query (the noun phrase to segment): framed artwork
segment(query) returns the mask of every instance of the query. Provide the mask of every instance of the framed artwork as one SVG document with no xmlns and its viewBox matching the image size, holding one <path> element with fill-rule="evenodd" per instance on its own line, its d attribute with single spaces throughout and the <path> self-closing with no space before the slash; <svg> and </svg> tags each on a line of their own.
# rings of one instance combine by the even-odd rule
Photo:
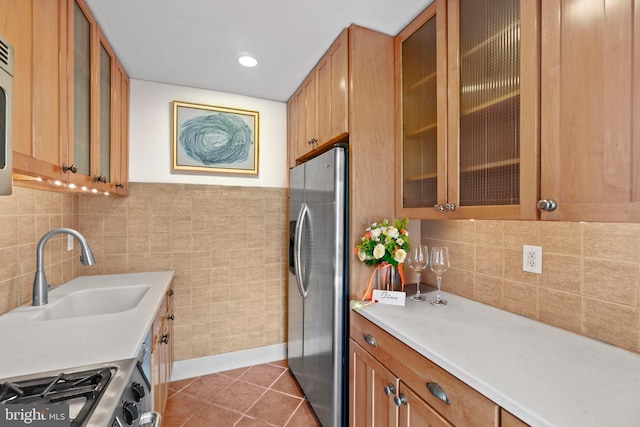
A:
<svg viewBox="0 0 640 427">
<path fill-rule="evenodd" d="M 172 170 L 256 175 L 258 174 L 259 152 L 259 113 L 255 111 L 236 109 L 173 101 L 172 158 Z"/>
</svg>

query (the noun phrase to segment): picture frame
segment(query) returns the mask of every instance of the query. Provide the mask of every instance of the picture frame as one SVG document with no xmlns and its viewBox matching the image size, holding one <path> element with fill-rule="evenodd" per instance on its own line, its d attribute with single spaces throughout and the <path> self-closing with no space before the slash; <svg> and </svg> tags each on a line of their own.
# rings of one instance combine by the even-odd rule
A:
<svg viewBox="0 0 640 427">
<path fill-rule="evenodd" d="M 206 172 L 211 173 L 258 175 L 259 157 L 259 111 L 239 109 L 176 101 L 172 101 L 173 116 L 172 125 L 172 171 Z"/>
</svg>

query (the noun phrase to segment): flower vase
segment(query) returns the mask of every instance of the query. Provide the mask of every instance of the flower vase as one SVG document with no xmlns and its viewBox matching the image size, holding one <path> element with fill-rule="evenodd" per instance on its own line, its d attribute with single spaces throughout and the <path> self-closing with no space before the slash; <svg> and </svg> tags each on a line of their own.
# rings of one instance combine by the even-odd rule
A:
<svg viewBox="0 0 640 427">
<path fill-rule="evenodd" d="M 394 266 L 390 265 L 386 265 L 378 267 L 378 289 L 390 291 L 397 291 L 401 290 L 402 286 L 401 280 L 398 268 Z"/>
</svg>

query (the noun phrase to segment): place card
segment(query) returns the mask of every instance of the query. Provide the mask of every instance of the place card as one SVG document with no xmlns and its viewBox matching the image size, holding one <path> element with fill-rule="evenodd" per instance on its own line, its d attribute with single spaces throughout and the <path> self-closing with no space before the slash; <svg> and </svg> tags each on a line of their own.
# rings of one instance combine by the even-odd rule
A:
<svg viewBox="0 0 640 427">
<path fill-rule="evenodd" d="M 373 303 L 385 304 L 392 305 L 405 306 L 406 292 L 393 291 L 381 290 L 377 289 L 373 290 L 372 299 Z"/>
</svg>

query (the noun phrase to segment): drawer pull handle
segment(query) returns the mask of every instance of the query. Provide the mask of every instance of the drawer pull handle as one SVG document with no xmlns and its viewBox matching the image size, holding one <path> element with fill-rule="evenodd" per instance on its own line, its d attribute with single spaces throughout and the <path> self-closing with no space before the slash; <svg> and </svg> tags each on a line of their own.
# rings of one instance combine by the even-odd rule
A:
<svg viewBox="0 0 640 427">
<path fill-rule="evenodd" d="M 398 395 L 400 396 L 396 396 L 395 395 L 394 400 L 395 405 L 399 407 L 408 403 L 408 401 L 405 395 L 403 394 Z"/>
<path fill-rule="evenodd" d="M 434 382 L 427 382 L 426 386 L 432 395 L 441 400 L 447 404 L 450 404 L 450 401 L 447 395 L 440 385 Z"/>
<path fill-rule="evenodd" d="M 384 393 L 388 396 L 392 394 L 395 394 L 396 392 L 395 386 L 391 383 L 388 383 L 390 384 L 384 386 Z"/>
<path fill-rule="evenodd" d="M 364 340 L 369 344 L 374 347 L 377 347 L 377 344 L 375 339 L 371 334 L 367 333 L 365 334 L 364 335 Z"/>
</svg>

